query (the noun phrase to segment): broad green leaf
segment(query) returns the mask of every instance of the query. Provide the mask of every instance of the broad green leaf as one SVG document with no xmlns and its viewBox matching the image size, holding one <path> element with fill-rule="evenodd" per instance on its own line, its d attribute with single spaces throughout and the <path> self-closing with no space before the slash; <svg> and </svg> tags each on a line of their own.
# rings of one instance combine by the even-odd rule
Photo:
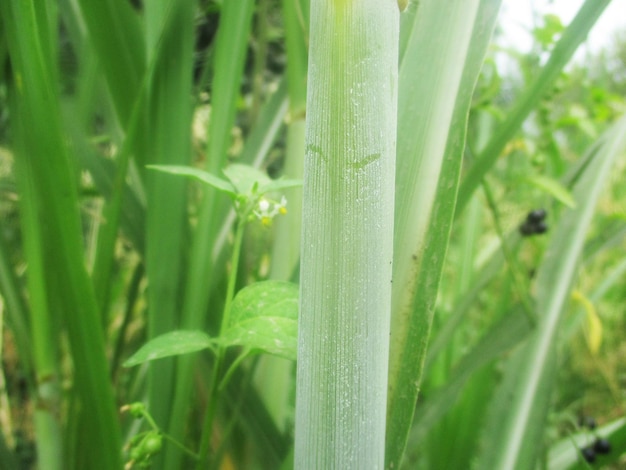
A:
<svg viewBox="0 0 626 470">
<path fill-rule="evenodd" d="M 570 192 L 561 183 L 554 179 L 543 175 L 531 175 L 524 178 L 524 180 L 545 192 L 549 194 L 569 208 L 576 208 L 576 202 Z"/>
<path fill-rule="evenodd" d="M 247 286 L 237 293 L 231 307 L 230 322 L 220 340 L 225 346 L 240 346 L 294 360 L 296 356 L 297 344 L 298 285 L 281 281 L 264 281 Z"/>
<path fill-rule="evenodd" d="M 269 192 L 277 191 L 281 191 L 285 189 L 302 186 L 302 181 L 293 179 L 282 179 L 272 180 L 265 172 L 250 165 L 237 163 L 230 165 L 224 169 L 224 173 L 230 181 L 239 194 L 249 194 L 254 191 L 258 196 Z"/>
<path fill-rule="evenodd" d="M 258 189 L 267 184 L 271 181 L 268 175 L 264 171 L 245 164 L 231 164 L 224 169 L 224 173 L 239 194 L 249 194 L 252 192 L 253 188 L 257 190 L 257 194 L 261 193 Z"/>
<path fill-rule="evenodd" d="M 181 355 L 199 351 L 206 349 L 213 349 L 216 341 L 203 332 L 198 330 L 179 330 L 163 334 L 149 341 L 144 345 L 134 354 L 123 363 L 124 367 L 131 367 L 146 362 L 162 358 Z"/>
<path fill-rule="evenodd" d="M 260 193 L 277 192 L 281 191 L 285 189 L 293 188 L 302 186 L 302 180 L 290 179 L 277 179 L 270 182 L 260 187 Z"/>
<path fill-rule="evenodd" d="M 147 168 L 177 175 L 181 175 L 197 179 L 233 197 L 237 195 L 237 189 L 229 182 L 203 170 L 191 167 L 174 165 L 146 165 Z"/>
</svg>

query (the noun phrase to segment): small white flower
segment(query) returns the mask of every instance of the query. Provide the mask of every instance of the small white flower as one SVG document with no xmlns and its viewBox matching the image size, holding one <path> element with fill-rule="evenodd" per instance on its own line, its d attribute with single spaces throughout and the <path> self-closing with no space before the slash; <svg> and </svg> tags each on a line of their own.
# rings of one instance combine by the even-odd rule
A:
<svg viewBox="0 0 626 470">
<path fill-rule="evenodd" d="M 263 198 L 259 201 L 259 212 L 263 213 L 267 213 L 269 210 L 271 206 L 270 203 L 267 199 Z"/>
<path fill-rule="evenodd" d="M 264 224 L 262 225 L 270 226 L 273 218 L 278 214 L 283 215 L 287 213 L 286 204 L 288 203 L 284 195 L 282 197 L 280 202 L 269 200 L 265 198 L 261 198 L 258 203 L 258 209 L 253 211 L 254 215 Z"/>
</svg>

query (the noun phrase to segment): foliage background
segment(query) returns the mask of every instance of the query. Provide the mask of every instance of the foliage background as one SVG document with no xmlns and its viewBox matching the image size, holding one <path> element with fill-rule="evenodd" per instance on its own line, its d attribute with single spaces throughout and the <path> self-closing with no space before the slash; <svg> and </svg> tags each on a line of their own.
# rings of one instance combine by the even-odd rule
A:
<svg viewBox="0 0 626 470">
<path fill-rule="evenodd" d="M 300 177 L 303 153 L 308 2 L 267 0 L 126 3 L 112 0 L 99 2 L 42 2 L 43 8 L 3 1 L 0 50 L 0 287 L 3 324 L 0 465 L 4 468 L 66 468 L 120 468 L 119 449 L 146 425 L 116 411 L 121 405 L 143 399 L 160 428 L 195 448 L 200 438 L 212 360 L 208 353 L 131 369 L 121 368 L 122 362 L 150 337 L 178 328 L 199 328 L 215 336 L 225 299 L 233 225 L 228 199 L 213 190 L 144 169 L 148 163 L 192 165 L 218 174 L 230 161 L 263 167 L 271 176 Z M 617 34 L 610 46 L 562 69 L 546 94 L 535 97 L 531 113 L 498 155 L 480 190 L 467 192 L 469 170 L 542 69 L 565 30 L 557 17 L 545 17 L 532 33 L 535 42 L 530 53 L 499 49 L 497 28 L 472 98 L 468 124 L 459 202 L 438 294 L 418 405 L 404 460 L 407 468 L 465 468 L 468 461 L 479 468 L 494 441 L 499 389 L 513 347 L 529 333 L 522 315 L 524 300 L 537 296 L 534 273 L 539 272 L 572 193 L 567 179 L 587 150 L 604 141 L 606 131 L 626 109 L 626 36 Z M 595 439 L 578 421 L 592 415 L 611 439 L 615 451 L 598 461 L 618 469 L 624 462 L 625 321 L 624 312 L 626 204 L 623 152 L 611 172 L 594 213 L 556 345 L 559 357 L 553 396 L 546 405 L 547 425 L 540 438 L 538 465 L 548 468 L 586 468 L 574 445 L 560 452 L 562 444 L 581 438 L 580 448 Z M 217 468 L 277 468 L 289 460 L 293 429 L 294 366 L 288 361 L 258 356 L 245 361 L 222 396 L 211 438 Z M 257 222 L 246 231 L 236 287 L 265 279 L 298 280 L 299 190 L 289 190 L 289 214 L 270 229 Z M 520 239 L 517 229 L 531 209 L 547 208 L 548 234 Z M 186 456 L 169 444 L 151 460 L 154 468 L 180 468 Z M 558 455 L 571 455 L 568 465 L 557 466 Z M 503 55 L 517 67 L 503 72 Z"/>
</svg>

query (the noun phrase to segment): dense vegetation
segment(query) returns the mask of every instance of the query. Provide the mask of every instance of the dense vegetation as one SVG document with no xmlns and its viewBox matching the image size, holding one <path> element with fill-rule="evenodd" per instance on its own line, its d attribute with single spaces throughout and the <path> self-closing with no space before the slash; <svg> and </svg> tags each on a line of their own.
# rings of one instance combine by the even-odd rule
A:
<svg viewBox="0 0 626 470">
<path fill-rule="evenodd" d="M 385 468 L 430 469 L 527 469 L 622 468 L 626 463 L 625 369 L 626 189 L 626 35 L 616 35 L 608 47 L 571 62 L 571 58 L 610 0 L 587 0 L 570 26 L 551 15 L 540 16 L 530 53 L 499 48 L 498 0 L 454 0 L 444 9 L 437 0 L 409 1 L 391 50 L 401 64 L 390 95 L 382 96 L 386 75 L 370 74 L 345 104 L 336 83 L 349 83 L 352 65 L 325 66 L 333 73 L 309 73 L 309 89 L 329 90 L 322 103 L 307 101 L 307 61 L 309 46 L 330 63 L 350 40 L 376 71 L 394 61 L 352 36 L 320 42 L 309 36 L 309 12 L 326 4 L 351 4 L 350 0 L 222 0 L 135 2 L 116 1 L 7 1 L 0 2 L 0 304 L 2 376 L 0 380 L 0 468 L 84 469 L 151 468 L 160 469 L 199 468 L 292 469 L 295 434 L 309 423 L 296 422 L 297 319 L 300 272 L 311 304 L 327 305 L 392 300 L 389 359 L 388 388 Z M 396 185 L 374 195 L 368 185 L 355 206 L 340 177 L 330 186 L 300 188 L 305 158 L 324 166 L 337 155 L 312 138 L 312 122 L 332 134 L 330 149 L 353 144 L 365 157 L 354 164 L 354 181 L 377 185 L 370 172 L 380 156 L 361 117 L 385 129 L 383 154 L 392 148 L 395 109 L 367 108 L 398 92 Z M 357 291 L 347 300 L 345 287 L 361 271 L 390 276 L 373 254 L 349 249 L 337 238 L 362 232 L 365 246 L 393 238 L 393 284 Z M 323 334 L 307 325 L 310 341 L 333 345 L 328 335 L 353 327 L 332 317 Z M 331 384 L 345 364 L 325 375 L 329 362 L 313 380 Z M 326 405 L 330 417 L 351 405 L 339 399 Z M 354 352 L 354 370 L 388 354 L 373 352 L 363 364 Z M 306 251 L 318 241 L 328 242 L 328 251 Z M 306 428 L 312 439 L 331 429 Z M 300 247 L 303 212 L 306 246 Z M 326 362 L 339 350 L 327 348 Z M 311 162 L 308 176 L 320 170 Z M 395 212 L 388 211 L 395 193 Z"/>
</svg>

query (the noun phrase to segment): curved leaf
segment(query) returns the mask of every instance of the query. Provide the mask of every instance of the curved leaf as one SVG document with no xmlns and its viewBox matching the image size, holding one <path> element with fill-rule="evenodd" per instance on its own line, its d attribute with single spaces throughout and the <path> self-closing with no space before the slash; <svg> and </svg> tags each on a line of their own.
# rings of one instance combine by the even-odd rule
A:
<svg viewBox="0 0 626 470">
<path fill-rule="evenodd" d="M 181 355 L 213 348 L 215 340 L 211 338 L 204 332 L 197 330 L 177 330 L 159 336 L 149 341 L 143 346 L 123 364 L 126 367 L 131 367 L 146 362 L 162 358 Z"/>
<path fill-rule="evenodd" d="M 197 179 L 233 197 L 237 195 L 237 191 L 233 184 L 210 173 L 196 168 L 176 165 L 146 165 L 147 168 L 177 175 L 181 175 Z"/>
<path fill-rule="evenodd" d="M 226 346 L 240 346 L 293 360 L 296 358 L 297 342 L 298 286 L 291 283 L 279 281 L 263 281 L 248 286 L 239 291 L 232 303 L 230 323 L 220 340 Z"/>
</svg>

